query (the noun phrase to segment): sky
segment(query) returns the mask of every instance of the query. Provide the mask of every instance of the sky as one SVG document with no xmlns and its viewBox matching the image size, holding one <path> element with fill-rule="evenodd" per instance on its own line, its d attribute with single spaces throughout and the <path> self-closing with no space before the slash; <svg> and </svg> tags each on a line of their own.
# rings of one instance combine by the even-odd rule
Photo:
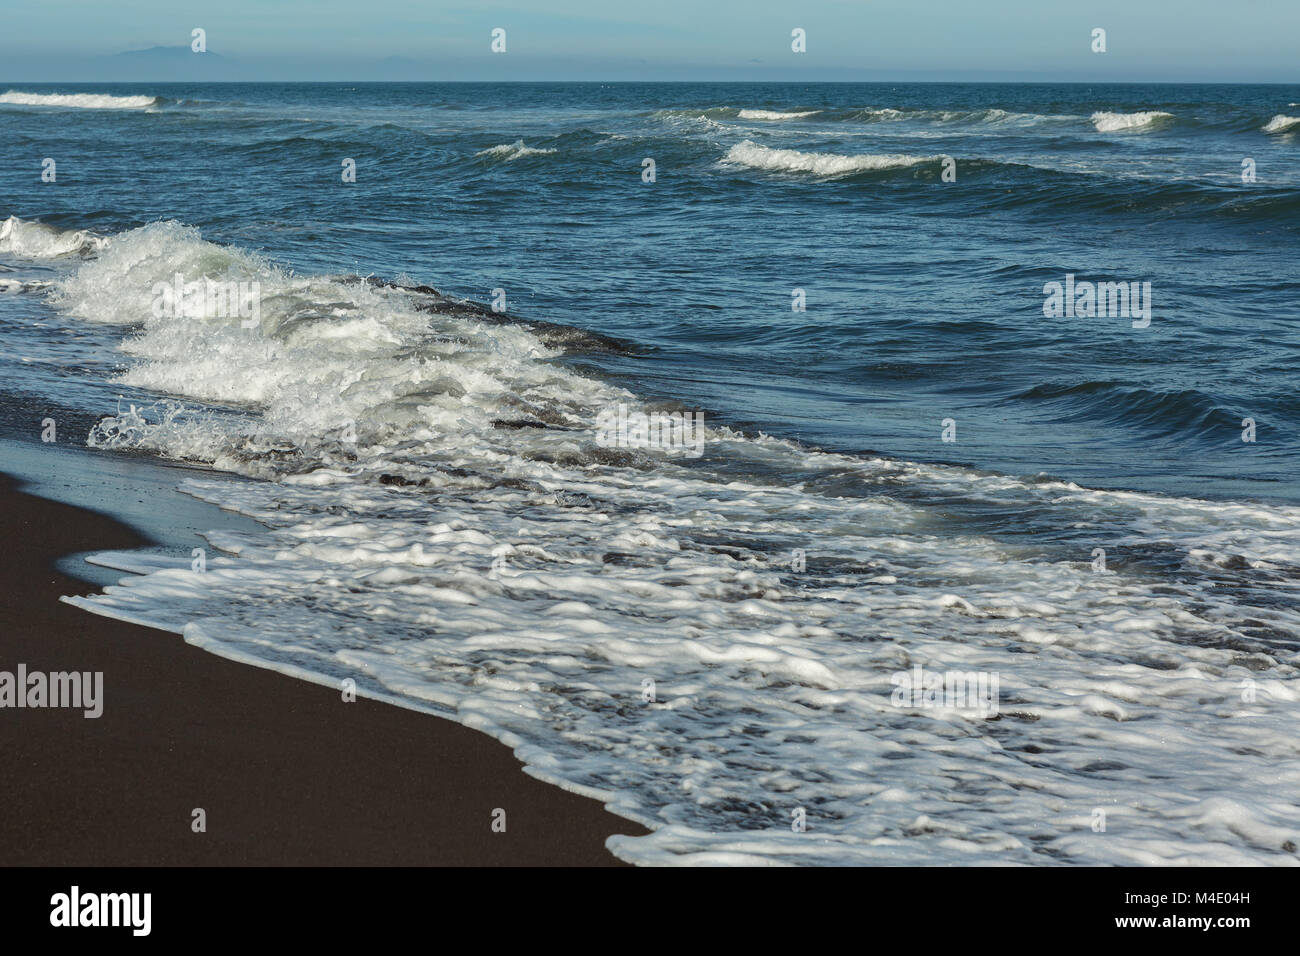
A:
<svg viewBox="0 0 1300 956">
<path fill-rule="evenodd" d="M 0 0 L 0 81 L 215 80 L 860 80 L 1300 82 L 1300 0 L 796 0 L 519 0 L 505 4 L 430 0 L 119 0 Z M 193 29 L 206 31 L 207 59 L 190 51 Z M 791 31 L 806 31 L 806 53 L 791 51 Z M 506 52 L 492 53 L 492 30 L 505 29 Z M 1095 28 L 1106 30 L 1106 53 L 1092 52 Z"/>
</svg>

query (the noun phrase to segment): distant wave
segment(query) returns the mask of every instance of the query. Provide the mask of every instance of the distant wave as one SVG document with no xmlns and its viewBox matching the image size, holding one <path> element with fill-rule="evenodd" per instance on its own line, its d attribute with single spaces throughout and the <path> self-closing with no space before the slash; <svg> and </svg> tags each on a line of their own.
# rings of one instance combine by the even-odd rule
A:
<svg viewBox="0 0 1300 956">
<path fill-rule="evenodd" d="M 913 166 L 934 158 L 902 154 L 869 154 L 847 155 L 831 153 L 805 152 L 787 149 L 774 149 L 746 140 L 732 146 L 723 161 L 760 169 L 787 172 L 805 172 L 824 177 L 835 177 L 870 171 Z"/>
<path fill-rule="evenodd" d="M 1161 111 L 1140 111 L 1131 113 L 1097 112 L 1092 114 L 1091 119 L 1098 132 L 1112 132 L 1147 128 L 1158 124 L 1174 117 L 1172 113 Z"/>
<path fill-rule="evenodd" d="M 910 112 L 891 108 L 867 108 L 854 111 L 849 118 L 868 121 L 877 120 L 891 120 L 902 119 L 908 116 Z M 914 115 L 922 111 L 909 111 Z"/>
<path fill-rule="evenodd" d="M 555 154 L 558 150 L 547 148 L 538 148 L 528 147 L 521 139 L 511 144 L 502 144 L 482 150 L 476 153 L 476 157 L 482 157 L 505 161 L 512 161 L 526 156 Z"/>
<path fill-rule="evenodd" d="M 0 95 L 0 104 L 31 106 L 51 106 L 90 109 L 142 109 L 157 105 L 160 98 L 151 96 L 117 96 L 106 94 L 56 94 L 28 93 L 11 90 Z"/>
<path fill-rule="evenodd" d="M 767 120 L 771 121 L 796 119 L 819 114 L 821 110 L 815 110 L 796 112 L 786 112 L 757 109 L 741 109 L 738 114 L 738 118 L 753 120 Z"/>
<path fill-rule="evenodd" d="M 727 107 L 711 107 L 706 109 L 668 109 L 655 112 L 653 116 L 664 119 L 706 121 L 710 123 L 735 119 L 748 120 L 782 121 L 817 116 L 822 121 L 853 124 L 860 123 L 916 121 L 945 124 L 1015 124 L 1026 125 L 1055 122 L 1078 122 L 1080 116 L 1013 112 L 999 108 L 955 109 L 901 109 L 889 107 L 831 108 L 789 111 Z"/>
<path fill-rule="evenodd" d="M 1295 117 L 1279 114 L 1273 117 L 1262 129 L 1264 132 L 1273 133 L 1290 131 L 1300 125 L 1300 117 Z"/>
<path fill-rule="evenodd" d="M 967 110 L 938 110 L 934 109 L 906 110 L 891 108 L 866 108 L 855 110 L 843 117 L 847 121 L 862 122 L 927 121 L 937 123 L 967 124 L 971 123 L 990 124 L 1006 123 L 1033 124 L 1044 122 L 1056 122 L 1077 120 L 1077 116 L 1028 113 L 1018 113 L 998 108 L 990 108 Z"/>
</svg>

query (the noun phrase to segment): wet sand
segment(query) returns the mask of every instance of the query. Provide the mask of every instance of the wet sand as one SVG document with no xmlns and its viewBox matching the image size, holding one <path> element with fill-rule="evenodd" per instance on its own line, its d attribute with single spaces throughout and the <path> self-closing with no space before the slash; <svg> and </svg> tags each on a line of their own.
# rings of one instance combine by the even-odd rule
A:
<svg viewBox="0 0 1300 956">
<path fill-rule="evenodd" d="M 188 645 L 174 634 L 106 619 L 59 602 L 60 596 L 89 593 L 95 588 L 54 568 L 56 560 L 81 552 L 138 547 L 151 542 L 113 518 L 22 492 L 14 479 L 0 474 L 0 671 L 103 671 L 104 715 L 94 720 L 73 709 L 0 709 L 0 865 L 618 865 L 603 843 L 611 834 L 644 834 L 642 827 L 607 812 L 597 803 L 532 779 L 507 748 L 484 734 L 439 718 L 372 701 L 344 702 L 338 691 L 226 660 Z M 206 812 L 206 833 L 191 829 L 196 807 Z M 493 811 L 505 809 L 506 832 L 492 830 Z M 141 505 L 158 504 L 142 493 Z"/>
</svg>

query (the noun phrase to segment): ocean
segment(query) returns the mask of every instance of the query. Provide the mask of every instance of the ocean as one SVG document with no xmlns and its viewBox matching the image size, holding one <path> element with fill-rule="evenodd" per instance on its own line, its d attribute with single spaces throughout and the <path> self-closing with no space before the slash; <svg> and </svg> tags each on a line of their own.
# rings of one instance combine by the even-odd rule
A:
<svg viewBox="0 0 1300 956">
<path fill-rule="evenodd" d="M 610 842 L 631 863 L 1271 864 L 1300 862 L 1300 401 L 1296 396 L 1300 233 L 1300 86 L 995 84 L 178 84 L 0 85 L 0 437 L 65 443 L 210 467 L 181 490 L 263 524 L 211 532 L 195 561 L 145 552 L 101 555 L 123 583 L 74 602 L 91 612 L 166 628 L 218 654 L 451 718 L 503 740 L 537 777 L 597 798 L 655 832 Z"/>
</svg>

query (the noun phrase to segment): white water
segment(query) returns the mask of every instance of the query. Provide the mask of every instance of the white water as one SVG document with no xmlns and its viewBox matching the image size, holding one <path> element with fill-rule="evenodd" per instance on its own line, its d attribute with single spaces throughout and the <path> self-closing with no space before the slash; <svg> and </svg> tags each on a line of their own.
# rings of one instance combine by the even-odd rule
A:
<svg viewBox="0 0 1300 956">
<path fill-rule="evenodd" d="M 1273 133 L 1278 132 L 1288 132 L 1300 125 L 1300 117 L 1293 117 L 1281 114 L 1277 114 L 1261 129 L 1265 132 Z"/>
<path fill-rule="evenodd" d="M 1161 111 L 1143 111 L 1130 113 L 1096 112 L 1091 117 L 1094 126 L 1098 132 L 1113 132 L 1148 128 L 1168 119 L 1172 118 L 1173 114 Z"/>
<path fill-rule="evenodd" d="M 27 222 L 13 216 L 0 222 L 0 251 L 22 258 L 38 260 L 91 254 L 104 246 L 107 241 L 84 230 L 65 231 L 39 223 Z"/>
<path fill-rule="evenodd" d="M 329 684 L 355 678 L 364 692 L 443 714 L 503 739 L 539 777 L 596 797 L 657 829 L 649 838 L 613 840 L 618 855 L 640 863 L 1296 863 L 1300 832 L 1300 655 L 1262 643 L 1258 630 L 1299 631 L 1300 509 L 1093 491 L 936 466 L 831 455 L 711 428 L 705 460 L 598 448 L 593 429 L 598 409 L 634 396 L 548 362 L 551 353 L 526 329 L 416 312 L 417 296 L 286 271 L 246 251 L 214 246 L 189 227 L 159 223 L 115 238 L 59 285 L 52 301 L 70 319 L 123 326 L 124 382 L 185 397 L 160 415 L 129 410 L 95 430 L 92 443 L 204 461 L 266 482 L 186 482 L 186 492 L 263 520 L 267 534 L 216 533 L 206 574 L 125 554 L 100 559 L 137 575 L 79 607 L 171 629 L 213 652 Z M 262 283 L 262 325 L 244 330 L 237 319 L 152 316 L 151 288 L 176 274 Z M 914 666 L 999 675 L 998 714 L 894 705 L 891 676 Z M 965 532 L 956 517 L 965 501 L 1072 528 L 1079 550 L 1062 555 Z M 1154 549 L 1176 557 L 1177 576 L 1145 572 L 1137 557 Z M 1093 538 L 1107 540 L 1109 570 L 1091 569 Z M 500 428 L 493 421 L 523 416 L 558 428 Z M 806 809 L 808 833 L 790 831 L 791 810 Z M 790 570 L 794 548 L 807 550 L 807 571 Z M 733 464 L 725 478 L 709 471 L 711 457 Z"/>
<path fill-rule="evenodd" d="M 96 109 L 142 109 L 157 105 L 158 99 L 152 96 L 118 96 L 106 94 L 53 94 L 31 93 L 11 90 L 0 95 L 0 104 L 46 107 L 50 106 L 69 108 Z"/>
<path fill-rule="evenodd" d="M 787 112 L 756 109 L 743 109 L 739 111 L 738 118 L 743 119 L 777 121 L 803 118 L 817 114 L 822 111 L 817 110 L 797 112 Z"/>
<path fill-rule="evenodd" d="M 899 154 L 871 154 L 849 155 L 769 148 L 746 140 L 731 147 L 724 158 L 724 162 L 779 172 L 802 172 L 829 178 L 870 171 L 911 166 L 926 162 L 936 158 Z"/>
<path fill-rule="evenodd" d="M 478 152 L 476 156 L 506 161 L 512 161 L 526 156 L 537 155 L 547 155 L 556 153 L 556 149 L 546 148 L 537 148 L 529 147 L 520 139 L 514 143 L 498 145 Z"/>
</svg>

